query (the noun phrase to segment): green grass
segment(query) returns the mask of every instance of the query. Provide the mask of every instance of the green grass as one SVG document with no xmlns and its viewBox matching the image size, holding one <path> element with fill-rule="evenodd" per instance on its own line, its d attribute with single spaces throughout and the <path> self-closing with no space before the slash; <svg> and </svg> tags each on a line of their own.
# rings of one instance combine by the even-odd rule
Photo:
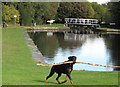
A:
<svg viewBox="0 0 120 87">
<path fill-rule="evenodd" d="M 3 29 L 2 34 L 3 35 L 2 38 L 3 39 L 2 44 L 3 45 L 2 48 L 3 49 L 2 56 L 2 84 L 4 85 L 58 85 L 56 80 L 54 79 L 58 76 L 56 74 L 52 77 L 49 80 L 47 84 L 46 84 L 45 79 L 46 77 L 49 73 L 51 67 L 46 67 L 36 66 L 37 61 L 33 59 L 29 49 L 24 38 L 23 34 L 23 30 L 19 27 L 19 28 L 12 27 L 10 28 Z M 71 74 L 73 81 L 75 85 L 118 85 L 118 73 L 117 71 L 113 72 L 99 72 L 81 71 L 73 71 Z M 65 80 L 65 75 L 64 75 L 60 78 L 60 82 L 61 81 Z M 62 85 L 71 85 L 70 81 L 68 80 L 69 81 L 64 84 L 59 84 Z"/>
<path fill-rule="evenodd" d="M 48 24 L 44 25 L 39 25 L 39 27 L 64 27 L 64 24 L 53 24 L 49 25 L 51 24 Z"/>
<path fill-rule="evenodd" d="M 108 29 L 112 29 L 110 30 L 114 29 L 117 30 L 114 28 L 96 28 L 99 29 L 106 29 L 104 30 Z"/>
</svg>

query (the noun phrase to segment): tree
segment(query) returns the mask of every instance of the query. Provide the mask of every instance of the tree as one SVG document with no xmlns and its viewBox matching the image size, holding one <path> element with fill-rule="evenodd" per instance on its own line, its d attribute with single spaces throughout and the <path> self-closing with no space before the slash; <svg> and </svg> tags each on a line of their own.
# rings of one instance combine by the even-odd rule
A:
<svg viewBox="0 0 120 87">
<path fill-rule="evenodd" d="M 58 3 L 54 2 L 50 2 L 49 4 L 49 8 L 47 8 L 47 14 L 46 12 L 45 17 L 48 21 L 48 19 L 55 19 L 57 12 L 58 7 Z"/>
<path fill-rule="evenodd" d="M 99 19 L 97 20 L 101 21 L 101 14 L 102 14 L 100 6 L 97 2 L 93 2 L 91 3 L 92 5 L 93 10 L 94 8 L 95 13 L 94 18 Z"/>
<path fill-rule="evenodd" d="M 71 17 L 82 18 L 89 18 L 90 14 L 88 13 L 90 13 L 85 3 L 86 2 L 74 2 L 72 3 L 73 9 L 71 13 Z"/>
<path fill-rule="evenodd" d="M 94 18 L 99 20 L 101 22 L 105 22 L 109 23 L 111 20 L 111 13 L 109 12 L 108 5 L 103 4 L 101 5 L 96 2 L 93 2 L 91 3 L 92 7 L 93 8 L 95 13 L 94 14 Z"/>
<path fill-rule="evenodd" d="M 32 20 L 35 20 L 37 24 L 43 24 L 47 22 L 47 20 L 51 19 L 55 19 L 56 17 L 57 12 L 58 4 L 57 2 L 5 2 L 3 3 L 7 6 L 11 6 L 11 5 L 15 7 L 13 8 L 16 8 L 20 13 L 20 23 L 21 25 L 30 26 L 32 25 Z"/>
<path fill-rule="evenodd" d="M 70 3 L 66 2 L 61 2 L 58 8 L 57 13 L 57 21 L 64 22 L 64 18 L 70 17 L 71 11 L 72 13 L 72 8 L 73 8 L 71 3 L 69 2 Z"/>
<path fill-rule="evenodd" d="M 19 11 L 15 9 L 13 5 L 8 6 L 3 4 L 2 5 L 2 19 L 8 22 L 10 22 L 14 23 L 15 20 L 14 15 L 17 15 L 16 22 L 20 23 L 19 22 L 19 17 L 20 15 Z"/>
<path fill-rule="evenodd" d="M 58 5 L 57 7 L 58 3 L 54 2 L 40 2 L 38 3 L 34 2 L 33 5 L 34 3 L 35 14 L 34 19 L 36 20 L 37 24 L 43 24 L 47 22 L 47 20 L 54 19 L 55 19 L 57 12 Z"/>
<path fill-rule="evenodd" d="M 104 8 L 104 12 L 103 21 L 106 21 L 104 22 L 108 23 L 112 22 L 112 16 L 110 11 L 108 10 L 110 10 L 108 6 L 108 5 L 103 4 Z"/>
<path fill-rule="evenodd" d="M 85 2 L 86 5 L 88 10 L 89 10 L 89 16 L 90 14 L 89 18 L 94 18 L 95 12 L 93 8 L 91 3 L 89 2 Z"/>
<path fill-rule="evenodd" d="M 61 2 L 59 7 L 58 10 L 58 21 L 64 22 L 64 18 L 70 17 L 71 18 L 75 18 L 73 17 L 80 18 L 89 18 L 90 16 L 90 12 L 85 3 L 86 2 Z"/>
<path fill-rule="evenodd" d="M 32 21 L 34 18 L 34 11 L 33 4 L 30 2 L 5 2 L 3 3 L 7 6 L 12 6 L 20 12 L 20 17 L 19 18 L 20 22 L 19 20 L 20 24 L 21 25 L 26 25 L 24 26 L 28 25 L 26 26 L 32 25 Z"/>
<path fill-rule="evenodd" d="M 34 19 L 34 15 L 35 11 L 34 12 L 33 4 L 30 2 L 23 2 L 21 3 L 22 2 L 18 3 L 18 7 L 17 5 L 19 11 L 20 11 L 21 16 L 20 17 L 20 24 L 26 26 L 31 26 L 32 24 L 32 20 Z"/>
<path fill-rule="evenodd" d="M 46 12 L 47 13 L 46 9 L 49 8 L 48 4 L 44 2 L 40 2 L 38 3 L 33 3 L 34 5 L 35 13 L 34 18 L 38 25 L 39 24 L 43 24 L 44 22 Z"/>
<path fill-rule="evenodd" d="M 113 2 L 115 3 L 112 2 L 108 3 L 109 8 L 112 15 L 113 21 L 114 22 L 116 23 L 116 27 L 120 27 L 120 19 L 119 21 L 120 17 L 120 1 L 118 2 Z"/>
</svg>

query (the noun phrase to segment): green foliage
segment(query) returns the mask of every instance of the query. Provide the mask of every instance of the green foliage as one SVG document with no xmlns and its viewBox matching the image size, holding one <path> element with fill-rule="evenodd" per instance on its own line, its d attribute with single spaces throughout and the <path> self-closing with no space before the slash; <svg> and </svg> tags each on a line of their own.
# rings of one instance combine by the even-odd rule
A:
<svg viewBox="0 0 120 87">
<path fill-rule="evenodd" d="M 19 3 L 18 6 L 19 9 L 17 10 L 19 10 L 21 15 L 20 18 L 20 24 L 26 26 L 31 26 L 32 24 L 32 20 L 34 19 L 34 15 L 35 11 L 34 12 L 33 4 L 30 2 L 23 3 L 25 2 L 21 3 Z"/>
<path fill-rule="evenodd" d="M 113 23 L 114 21 L 117 25 L 117 27 L 120 27 L 120 19 L 119 21 L 120 17 L 120 1 L 118 2 L 116 2 L 112 3 L 114 2 L 108 3 L 108 4 L 110 11 L 112 13 Z"/>
<path fill-rule="evenodd" d="M 93 8 L 95 12 L 94 18 L 99 19 L 97 20 L 101 21 L 102 14 L 101 10 L 102 11 L 99 4 L 96 2 L 92 2 L 94 3 L 91 3 Z"/>
<path fill-rule="evenodd" d="M 58 17 L 58 21 L 62 21 L 63 23 L 64 19 L 65 18 L 69 17 L 72 18 L 89 18 L 90 16 L 90 10 L 88 10 L 88 8 L 84 2 L 61 2 L 59 7 L 58 10 L 58 15 L 57 13 Z"/>
<path fill-rule="evenodd" d="M 15 20 L 14 15 L 17 15 L 16 22 L 20 23 L 19 22 L 19 18 L 20 14 L 18 10 L 17 11 L 13 5 L 8 6 L 3 4 L 2 5 L 2 16 L 3 14 L 2 19 L 7 21 L 8 22 L 12 22 L 12 24 Z"/>
<path fill-rule="evenodd" d="M 37 24 L 42 24 L 46 23 L 47 20 L 51 19 L 55 19 L 56 17 L 58 5 L 58 3 L 54 2 L 55 3 L 49 2 L 51 3 L 47 2 L 5 2 L 2 4 L 9 6 L 14 6 L 20 13 L 20 24 L 26 26 L 31 26 L 32 24 L 32 20 L 35 20 Z M 8 15 L 7 18 L 9 18 Z M 3 15 L 6 17 L 4 14 Z M 8 10 L 9 12 L 9 9 Z"/>
<path fill-rule="evenodd" d="M 105 21 L 107 23 L 111 23 L 112 21 L 112 15 L 110 11 L 109 10 L 108 6 L 107 4 L 104 8 L 105 12 L 104 11 L 103 21 Z"/>
<path fill-rule="evenodd" d="M 45 17 L 44 17 L 47 11 L 46 12 L 47 6 L 49 8 L 48 4 L 43 2 L 38 2 L 40 3 L 34 3 L 35 15 L 34 14 L 35 20 L 37 23 L 38 24 L 43 24 L 44 20 Z"/>
<path fill-rule="evenodd" d="M 35 21 L 37 25 L 44 24 L 48 23 L 47 22 L 47 20 L 55 19 L 57 21 L 55 22 L 60 22 L 64 23 L 64 19 L 68 17 L 73 18 L 93 18 L 97 19 L 101 22 L 103 21 L 108 23 L 111 22 L 116 22 L 118 26 L 120 23 L 120 21 L 118 20 L 120 16 L 118 15 L 120 14 L 119 7 L 120 9 L 119 5 L 120 1 L 119 3 L 108 3 L 106 6 L 105 4 L 101 5 L 95 2 L 90 3 L 90 2 L 57 2 L 5 2 L 1 5 L 3 5 L 3 14 L 2 18 L 8 22 L 14 22 L 14 18 L 15 12 L 18 17 L 17 16 L 17 20 L 18 24 L 20 22 L 21 25 L 30 26 L 32 25 L 32 20 L 36 20 Z"/>
<path fill-rule="evenodd" d="M 93 8 L 91 3 L 89 2 L 85 2 L 86 5 L 88 10 L 89 10 L 89 16 L 90 14 L 89 18 L 94 18 L 95 12 Z"/>
<path fill-rule="evenodd" d="M 84 2 L 75 2 L 77 3 L 73 2 L 72 5 L 73 8 L 71 13 L 71 17 L 78 18 L 89 18 L 90 14 L 89 15 L 89 11 L 87 7 Z"/>
<path fill-rule="evenodd" d="M 71 11 L 72 13 L 72 7 L 73 9 L 72 4 L 72 3 L 65 2 L 61 2 L 59 5 L 59 7 L 57 11 L 58 12 L 57 15 L 58 18 L 57 19 L 58 21 L 63 22 L 64 20 L 64 18 L 70 17 Z"/>
<path fill-rule="evenodd" d="M 37 2 L 33 3 L 34 4 L 35 14 L 34 18 L 38 25 L 39 24 L 43 24 L 47 22 L 47 20 L 54 19 L 57 13 L 57 3 L 56 2 L 52 3 L 44 2 L 35 3 Z"/>
<path fill-rule="evenodd" d="M 55 19 L 57 12 L 58 7 L 58 3 L 54 2 L 50 2 L 49 5 L 49 9 L 47 6 L 47 13 L 45 13 L 45 17 L 47 20 L 50 19 Z"/>
<path fill-rule="evenodd" d="M 94 14 L 94 18 L 98 19 L 100 22 L 104 22 L 102 21 L 109 23 L 111 20 L 111 13 L 109 11 L 108 6 L 104 4 L 102 5 L 99 4 L 95 2 L 91 3 L 92 8 L 93 8 L 95 13 Z"/>
</svg>

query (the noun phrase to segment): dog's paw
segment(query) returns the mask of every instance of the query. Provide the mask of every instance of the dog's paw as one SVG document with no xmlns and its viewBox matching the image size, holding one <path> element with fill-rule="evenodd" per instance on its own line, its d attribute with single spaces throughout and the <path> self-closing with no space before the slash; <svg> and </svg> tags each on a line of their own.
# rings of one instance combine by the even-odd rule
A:
<svg viewBox="0 0 120 87">
<path fill-rule="evenodd" d="M 46 80 L 46 83 L 48 83 L 48 80 Z"/>
</svg>

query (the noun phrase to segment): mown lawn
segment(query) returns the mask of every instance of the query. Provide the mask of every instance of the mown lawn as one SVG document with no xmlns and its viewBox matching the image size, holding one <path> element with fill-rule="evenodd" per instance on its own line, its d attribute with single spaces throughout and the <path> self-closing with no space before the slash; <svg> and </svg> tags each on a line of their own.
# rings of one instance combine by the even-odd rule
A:
<svg viewBox="0 0 120 87">
<path fill-rule="evenodd" d="M 40 27 L 64 27 L 64 24 L 53 24 L 49 25 L 51 24 L 48 24 L 44 25 L 37 25 Z"/>
<path fill-rule="evenodd" d="M 98 29 L 102 29 L 106 30 L 108 29 L 111 30 L 109 29 L 114 30 L 118 30 L 120 29 L 110 28 L 96 28 Z"/>
<path fill-rule="evenodd" d="M 49 80 L 47 84 L 46 84 L 45 79 L 46 77 L 49 73 L 51 67 L 46 67 L 36 66 L 37 62 L 32 57 L 32 53 L 31 55 L 30 50 L 28 47 L 26 43 L 26 41 L 23 34 L 23 30 L 19 27 L 15 28 L 16 27 L 10 27 L 12 28 L 7 28 L 2 30 L 2 84 L 4 85 L 59 85 L 55 79 L 57 77 L 56 73 L 53 77 L 52 76 Z M 118 73 L 117 71 L 113 72 L 99 72 L 81 71 L 73 71 L 71 74 L 73 81 L 75 85 L 118 85 Z M 59 84 L 62 85 L 71 85 L 70 81 L 68 79 L 68 82 L 64 84 Z M 60 82 L 61 81 L 65 80 L 65 75 L 64 75 L 60 78 Z"/>
</svg>

